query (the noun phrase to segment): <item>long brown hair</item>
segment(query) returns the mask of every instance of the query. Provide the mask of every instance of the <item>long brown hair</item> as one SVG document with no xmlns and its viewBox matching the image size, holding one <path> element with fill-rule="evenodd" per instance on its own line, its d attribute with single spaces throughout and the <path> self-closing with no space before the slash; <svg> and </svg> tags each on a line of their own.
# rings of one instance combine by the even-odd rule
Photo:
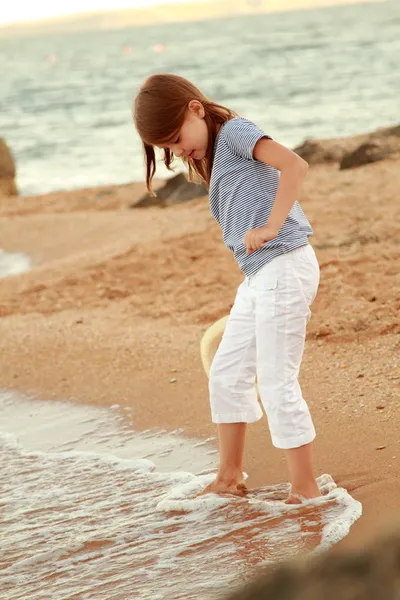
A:
<svg viewBox="0 0 400 600">
<path fill-rule="evenodd" d="M 197 100 L 202 103 L 205 113 L 204 119 L 208 129 L 208 146 L 205 158 L 199 160 L 181 157 L 188 167 L 190 181 L 203 180 L 208 186 L 210 181 L 212 168 L 214 143 L 219 128 L 222 124 L 236 116 L 235 112 L 226 107 L 211 101 L 193 84 L 183 77 L 173 74 L 153 74 L 145 80 L 135 98 L 133 115 L 135 124 L 143 143 L 145 156 L 147 189 L 151 192 L 151 183 L 156 170 L 155 145 L 166 145 L 176 138 L 184 122 L 190 100 Z M 174 159 L 173 154 L 167 147 L 164 151 L 164 162 L 168 170 L 172 170 L 171 165 Z"/>
</svg>

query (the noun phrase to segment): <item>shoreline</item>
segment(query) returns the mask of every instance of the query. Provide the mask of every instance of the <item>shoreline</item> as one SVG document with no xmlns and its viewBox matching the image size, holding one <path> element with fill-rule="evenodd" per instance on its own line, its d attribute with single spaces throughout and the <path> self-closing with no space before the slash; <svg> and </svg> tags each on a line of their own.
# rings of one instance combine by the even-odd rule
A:
<svg viewBox="0 0 400 600">
<path fill-rule="evenodd" d="M 6 374 L 0 370 L 1 387 L 33 396 L 42 401 L 68 401 L 80 405 L 109 407 L 115 404 L 132 409 L 133 430 L 139 432 L 149 429 L 173 431 L 181 428 L 184 437 L 206 439 L 216 435 L 215 426 L 210 422 L 207 395 L 207 380 L 200 365 L 193 369 L 198 353 L 197 340 L 202 328 L 179 330 L 180 340 L 186 351 L 184 362 L 175 350 L 169 327 L 161 328 L 150 340 L 146 331 L 140 332 L 150 346 L 132 381 L 132 351 L 127 351 L 126 344 L 98 344 L 104 329 L 104 316 L 101 312 L 84 315 L 80 310 L 79 317 L 70 312 L 70 320 L 51 319 L 51 323 L 30 322 L 29 329 L 23 322 L 11 324 L 12 334 L 3 338 L 0 344 L 2 355 L 7 348 Z M 316 424 L 317 436 L 314 445 L 316 475 L 330 474 L 339 487 L 343 487 L 362 504 L 363 514 L 352 526 L 348 535 L 336 544 L 337 549 L 363 546 L 391 521 L 399 518 L 398 495 L 400 491 L 400 479 L 392 456 L 398 456 L 399 441 L 393 413 L 362 413 L 357 402 L 342 399 L 352 388 L 343 384 L 339 392 L 343 407 L 337 415 L 327 401 L 320 405 L 320 397 L 328 398 L 331 386 L 325 380 L 324 361 L 317 362 L 319 351 L 318 342 L 308 341 L 302 367 L 301 385 Z M 289 480 L 284 454 L 272 446 L 265 417 L 248 427 L 244 467 L 249 476 L 249 488 L 256 488 L 266 485 L 285 483 Z M 371 362 L 378 362 L 380 356 L 388 354 L 397 341 L 396 337 L 388 335 L 378 344 L 374 341 L 366 345 L 357 343 L 339 344 L 341 360 L 359 364 L 371 351 Z M 155 362 L 163 360 L 162 369 L 157 369 L 158 389 L 154 390 L 154 376 L 150 380 L 143 366 L 151 356 Z M 61 328 L 80 329 L 79 337 L 73 333 L 73 349 L 69 338 L 60 334 Z M 338 351 L 337 344 L 331 343 L 324 359 L 336 360 Z M 122 337 L 123 329 L 115 321 L 110 329 Z M 21 375 L 21 361 L 27 366 Z M 338 446 L 338 430 L 343 443 Z M 40 354 L 34 354 L 40 342 Z M 376 429 L 377 422 L 382 432 Z"/>
</svg>

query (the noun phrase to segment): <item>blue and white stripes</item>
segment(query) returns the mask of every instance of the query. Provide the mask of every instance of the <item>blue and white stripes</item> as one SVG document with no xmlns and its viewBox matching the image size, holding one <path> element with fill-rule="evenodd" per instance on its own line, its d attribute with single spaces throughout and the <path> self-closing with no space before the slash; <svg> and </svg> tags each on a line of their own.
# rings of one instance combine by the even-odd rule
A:
<svg viewBox="0 0 400 600">
<path fill-rule="evenodd" d="M 246 276 L 254 275 L 260 268 L 277 256 L 308 243 L 308 238 L 312 233 L 312 229 L 299 204 L 296 200 L 277 237 L 250 254 L 246 254 L 246 247 L 243 242 L 246 233 L 250 229 L 262 226 L 266 224 L 274 202 L 279 183 L 280 172 L 274 168 L 253 158 L 254 145 L 263 137 L 272 139 L 249 120 L 237 116 L 223 125 L 219 131 L 215 142 L 214 157 L 209 194 L 210 210 L 222 229 L 224 243 L 234 254 L 240 268 Z"/>
</svg>

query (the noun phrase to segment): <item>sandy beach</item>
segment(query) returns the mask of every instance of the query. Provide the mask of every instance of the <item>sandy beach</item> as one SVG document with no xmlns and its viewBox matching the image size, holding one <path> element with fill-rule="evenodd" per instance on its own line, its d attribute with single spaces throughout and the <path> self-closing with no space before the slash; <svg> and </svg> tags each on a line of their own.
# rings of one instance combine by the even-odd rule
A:
<svg viewBox="0 0 400 600">
<path fill-rule="evenodd" d="M 1 246 L 6 251 L 28 253 L 34 262 L 32 271 L 0 280 L 0 386 L 50 400 L 66 399 L 91 405 L 131 407 L 135 430 L 158 426 L 170 430 L 183 427 L 185 434 L 204 438 L 217 434 L 209 413 L 207 381 L 200 359 L 200 340 L 207 327 L 230 311 L 242 274 L 222 241 L 220 229 L 210 214 L 207 197 L 167 208 L 129 209 L 144 190 L 144 184 L 75 190 L 32 197 L 0 198 Z M 321 265 L 321 282 L 309 327 L 301 377 L 304 395 L 309 404 L 316 427 L 315 458 L 317 474 L 328 473 L 363 504 L 363 514 L 337 548 L 364 544 L 382 523 L 399 516 L 400 401 L 399 242 L 400 205 L 397 197 L 400 184 L 400 158 L 394 158 L 340 172 L 337 165 L 311 165 L 299 199 L 315 231 L 311 240 Z M 284 456 L 272 446 L 265 418 L 249 427 L 245 460 L 250 487 L 289 481 Z"/>
</svg>

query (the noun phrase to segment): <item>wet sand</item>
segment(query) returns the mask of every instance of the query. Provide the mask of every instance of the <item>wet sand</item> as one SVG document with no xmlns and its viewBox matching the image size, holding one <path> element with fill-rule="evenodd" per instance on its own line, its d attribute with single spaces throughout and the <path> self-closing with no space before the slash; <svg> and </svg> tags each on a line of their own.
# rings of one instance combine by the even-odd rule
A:
<svg viewBox="0 0 400 600">
<path fill-rule="evenodd" d="M 142 183 L 21 198 L 0 198 L 1 246 L 6 251 L 28 252 L 35 264 L 30 272 L 0 280 L 0 387 L 25 392 L 44 399 L 65 400 L 102 406 L 132 407 L 134 429 L 163 428 L 174 430 L 182 427 L 187 435 L 207 438 L 217 433 L 209 415 L 207 380 L 200 361 L 200 340 L 207 327 L 228 312 L 243 276 L 223 243 L 218 225 L 210 214 L 206 198 L 165 209 L 129 209 L 143 189 Z M 336 166 L 311 166 L 299 199 L 315 230 L 312 242 L 321 265 L 321 283 L 310 323 L 300 381 L 316 425 L 315 458 L 317 474 L 328 473 L 363 504 L 363 515 L 337 547 L 363 545 L 382 523 L 398 516 L 400 439 L 398 426 L 400 414 L 399 232 L 400 206 L 398 199 L 400 180 L 399 160 L 394 158 L 341 173 Z M 265 418 L 249 427 L 245 459 L 249 488 L 289 481 L 283 454 L 272 446 Z"/>
</svg>

